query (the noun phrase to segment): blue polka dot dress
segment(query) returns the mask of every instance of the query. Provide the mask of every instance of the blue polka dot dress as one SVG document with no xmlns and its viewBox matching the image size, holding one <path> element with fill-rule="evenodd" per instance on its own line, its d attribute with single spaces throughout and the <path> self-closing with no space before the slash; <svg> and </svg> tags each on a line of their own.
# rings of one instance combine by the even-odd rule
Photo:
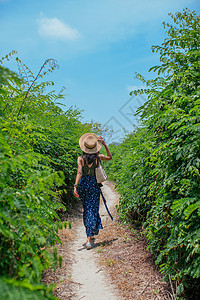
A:
<svg viewBox="0 0 200 300">
<path fill-rule="evenodd" d="M 87 237 L 95 235 L 97 235 L 99 231 L 99 229 L 103 229 L 100 216 L 99 214 L 100 192 L 100 187 L 99 187 L 95 176 L 87 175 L 83 174 L 81 178 L 78 190 L 78 193 L 83 205 L 83 220 L 86 231 Z"/>
</svg>

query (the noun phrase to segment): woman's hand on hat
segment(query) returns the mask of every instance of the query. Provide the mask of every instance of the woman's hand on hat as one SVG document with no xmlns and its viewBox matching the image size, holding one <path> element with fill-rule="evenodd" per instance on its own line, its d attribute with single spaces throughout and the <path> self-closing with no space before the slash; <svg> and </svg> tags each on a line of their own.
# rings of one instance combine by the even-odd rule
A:
<svg viewBox="0 0 200 300">
<path fill-rule="evenodd" d="M 101 144 L 105 146 L 105 141 L 102 136 L 99 136 L 98 140 Z"/>
</svg>

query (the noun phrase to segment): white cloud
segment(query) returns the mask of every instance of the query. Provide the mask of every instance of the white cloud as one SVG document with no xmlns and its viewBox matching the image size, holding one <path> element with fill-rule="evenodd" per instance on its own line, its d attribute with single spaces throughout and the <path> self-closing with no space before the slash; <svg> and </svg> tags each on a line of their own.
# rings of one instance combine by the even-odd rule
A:
<svg viewBox="0 0 200 300">
<path fill-rule="evenodd" d="M 55 39 L 64 40 L 75 40 L 80 37 L 80 33 L 75 29 L 64 23 L 57 18 L 53 18 L 41 17 L 38 21 L 39 28 L 38 29 L 39 34 L 44 37 L 47 37 Z"/>
</svg>

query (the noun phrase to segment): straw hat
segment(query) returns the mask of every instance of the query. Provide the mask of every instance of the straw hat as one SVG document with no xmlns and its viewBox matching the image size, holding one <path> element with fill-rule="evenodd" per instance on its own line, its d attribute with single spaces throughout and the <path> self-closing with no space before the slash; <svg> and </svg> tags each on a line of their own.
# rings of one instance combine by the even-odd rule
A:
<svg viewBox="0 0 200 300">
<path fill-rule="evenodd" d="M 95 134 L 91 133 L 86 133 L 82 135 L 79 140 L 79 145 L 83 152 L 91 154 L 96 153 L 100 150 L 102 145 L 101 144 L 98 140 L 99 137 Z"/>
</svg>

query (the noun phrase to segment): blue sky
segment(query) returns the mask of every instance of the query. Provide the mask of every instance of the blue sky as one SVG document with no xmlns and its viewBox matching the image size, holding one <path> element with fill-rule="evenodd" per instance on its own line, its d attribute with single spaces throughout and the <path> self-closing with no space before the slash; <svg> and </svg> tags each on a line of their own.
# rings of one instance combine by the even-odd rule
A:
<svg viewBox="0 0 200 300">
<path fill-rule="evenodd" d="M 0 42 L 1 46 L 0 55 L 3 56 L 15 49 L 22 60 L 35 74 L 47 57 L 56 59 L 60 67 L 51 75 L 47 76 L 45 80 L 53 80 L 55 84 L 54 88 L 58 91 L 64 86 L 66 90 L 66 97 L 63 103 L 68 107 L 73 105 L 83 110 L 83 121 L 95 120 L 100 123 L 109 125 L 114 129 L 115 133 L 112 138 L 116 140 L 121 136 L 122 128 L 130 131 L 136 121 L 133 114 L 137 107 L 144 102 L 144 98 L 130 98 L 129 93 L 133 88 L 143 86 L 140 82 L 134 78 L 135 71 L 149 78 L 155 75 L 147 73 L 149 68 L 159 63 L 159 57 L 151 52 L 151 45 L 161 44 L 166 36 L 162 24 L 163 20 L 172 22 L 168 14 L 170 12 L 174 13 L 186 7 L 199 13 L 200 6 L 197 0 L 85 0 L 0 0 Z M 13 60 L 7 66 L 14 70 L 18 70 Z"/>
</svg>

